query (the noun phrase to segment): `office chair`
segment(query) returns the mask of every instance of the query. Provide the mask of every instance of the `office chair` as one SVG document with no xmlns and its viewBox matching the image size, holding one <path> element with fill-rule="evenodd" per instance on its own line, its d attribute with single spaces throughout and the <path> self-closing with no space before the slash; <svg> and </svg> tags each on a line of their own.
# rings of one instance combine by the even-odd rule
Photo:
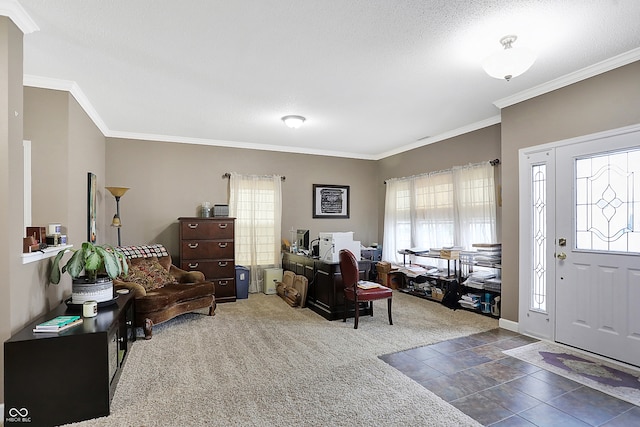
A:
<svg viewBox="0 0 640 427">
<path fill-rule="evenodd" d="M 373 300 L 387 299 L 389 324 L 393 326 L 391 309 L 392 303 L 392 289 L 380 285 L 377 287 L 369 289 L 363 289 L 358 287 L 359 275 L 359 270 L 357 261 L 353 253 L 348 250 L 344 249 L 339 251 L 339 260 L 343 286 L 344 286 L 344 297 L 345 301 L 343 322 L 346 322 L 346 318 L 348 309 L 348 301 L 354 301 L 355 317 L 354 329 L 358 329 L 359 317 L 359 302 L 366 302 L 369 308 L 373 317 Z"/>
</svg>

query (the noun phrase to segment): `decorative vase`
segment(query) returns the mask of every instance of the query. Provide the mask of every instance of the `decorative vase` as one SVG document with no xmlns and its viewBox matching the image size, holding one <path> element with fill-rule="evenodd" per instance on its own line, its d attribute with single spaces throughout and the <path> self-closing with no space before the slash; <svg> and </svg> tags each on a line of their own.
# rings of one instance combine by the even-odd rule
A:
<svg viewBox="0 0 640 427">
<path fill-rule="evenodd" d="M 87 301 L 95 301 L 99 303 L 112 300 L 114 298 L 113 293 L 113 283 L 110 277 L 106 275 L 99 275 L 94 282 L 86 276 L 82 276 L 72 280 L 72 304 L 82 304 Z"/>
</svg>

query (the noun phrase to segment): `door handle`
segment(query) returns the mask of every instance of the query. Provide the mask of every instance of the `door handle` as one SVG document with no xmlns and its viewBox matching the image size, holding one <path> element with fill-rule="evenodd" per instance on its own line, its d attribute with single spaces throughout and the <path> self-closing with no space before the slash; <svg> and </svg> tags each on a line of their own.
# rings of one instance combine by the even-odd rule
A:
<svg viewBox="0 0 640 427">
<path fill-rule="evenodd" d="M 567 256 L 564 252 L 561 252 L 557 254 L 557 258 L 560 260 L 565 260 Z"/>
</svg>

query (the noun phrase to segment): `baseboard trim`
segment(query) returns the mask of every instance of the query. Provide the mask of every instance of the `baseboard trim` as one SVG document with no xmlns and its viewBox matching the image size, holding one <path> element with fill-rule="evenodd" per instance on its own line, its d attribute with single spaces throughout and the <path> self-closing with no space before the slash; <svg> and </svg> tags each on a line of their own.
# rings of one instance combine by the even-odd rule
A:
<svg viewBox="0 0 640 427">
<path fill-rule="evenodd" d="M 510 331 L 518 333 L 519 332 L 518 327 L 518 322 L 511 321 L 506 319 L 500 318 L 499 321 L 499 327 Z"/>
</svg>

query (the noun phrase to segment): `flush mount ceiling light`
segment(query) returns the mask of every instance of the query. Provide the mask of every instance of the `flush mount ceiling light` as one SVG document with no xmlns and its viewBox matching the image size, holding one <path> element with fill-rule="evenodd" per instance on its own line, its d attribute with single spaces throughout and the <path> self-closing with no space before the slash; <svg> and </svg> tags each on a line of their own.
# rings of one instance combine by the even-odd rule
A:
<svg viewBox="0 0 640 427">
<path fill-rule="evenodd" d="M 500 43 L 503 45 L 504 49 L 491 55 L 485 59 L 482 65 L 485 71 L 492 77 L 499 79 L 504 79 L 508 81 L 512 78 L 520 75 L 527 71 L 532 65 L 536 58 L 535 54 L 527 49 L 523 48 L 515 48 L 511 45 L 517 40 L 517 36 L 513 35 L 508 35 L 500 39 Z"/>
<path fill-rule="evenodd" d="M 296 129 L 300 127 L 305 121 L 305 117 L 297 115 L 289 115 L 282 117 L 282 121 L 290 128 Z"/>
</svg>

